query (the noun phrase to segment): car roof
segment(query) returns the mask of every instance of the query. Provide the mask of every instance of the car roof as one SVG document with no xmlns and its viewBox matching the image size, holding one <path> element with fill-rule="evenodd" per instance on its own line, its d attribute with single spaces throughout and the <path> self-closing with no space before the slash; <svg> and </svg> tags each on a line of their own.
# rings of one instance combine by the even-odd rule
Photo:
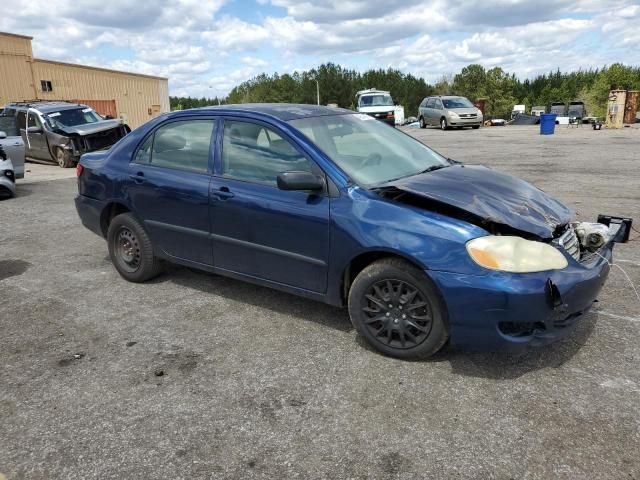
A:
<svg viewBox="0 0 640 480">
<path fill-rule="evenodd" d="M 235 104 L 205 107 L 194 109 L 200 112 L 205 111 L 210 111 L 217 114 L 224 114 L 225 112 L 236 113 L 256 113 L 270 116 L 285 121 L 311 117 L 351 114 L 357 113 L 343 108 L 304 104 L 268 103 L 248 103 L 246 104 Z"/>
<path fill-rule="evenodd" d="M 24 109 L 31 108 L 43 113 L 46 113 L 79 108 L 87 108 L 87 106 L 82 104 L 59 101 L 60 102 L 52 101 L 49 102 L 45 101 L 38 101 L 34 102 L 16 102 L 8 104 L 5 108 L 9 108 Z"/>
</svg>

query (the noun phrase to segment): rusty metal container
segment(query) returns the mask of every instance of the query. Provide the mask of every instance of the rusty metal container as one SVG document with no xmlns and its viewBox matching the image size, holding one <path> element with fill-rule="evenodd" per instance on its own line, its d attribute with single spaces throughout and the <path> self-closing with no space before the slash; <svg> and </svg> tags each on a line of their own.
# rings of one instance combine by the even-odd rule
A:
<svg viewBox="0 0 640 480">
<path fill-rule="evenodd" d="M 627 124 L 631 124 L 635 123 L 637 118 L 640 111 L 640 91 L 628 90 L 626 93 L 626 98 L 625 102 L 623 123 Z"/>
</svg>

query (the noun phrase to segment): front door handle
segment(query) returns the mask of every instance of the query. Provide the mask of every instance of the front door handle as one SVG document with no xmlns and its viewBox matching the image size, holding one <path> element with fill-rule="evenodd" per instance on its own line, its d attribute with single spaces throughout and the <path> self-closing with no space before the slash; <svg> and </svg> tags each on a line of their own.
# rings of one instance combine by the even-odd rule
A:
<svg viewBox="0 0 640 480">
<path fill-rule="evenodd" d="M 231 192 L 228 187 L 221 187 L 220 189 L 211 191 L 212 196 L 213 196 L 222 201 L 225 201 L 236 196 Z"/>
<path fill-rule="evenodd" d="M 133 179 L 136 184 L 140 184 L 144 182 L 145 181 L 143 172 L 137 172 L 136 174 L 132 174 L 131 173 L 130 178 Z"/>
</svg>

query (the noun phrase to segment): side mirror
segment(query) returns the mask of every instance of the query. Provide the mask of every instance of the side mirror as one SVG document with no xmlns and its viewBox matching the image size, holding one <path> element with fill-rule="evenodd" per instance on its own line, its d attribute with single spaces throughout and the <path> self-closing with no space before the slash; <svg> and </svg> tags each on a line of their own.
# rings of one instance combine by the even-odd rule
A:
<svg viewBox="0 0 640 480">
<path fill-rule="evenodd" d="M 288 172 L 283 172 L 277 176 L 277 185 L 280 190 L 295 191 L 321 191 L 324 187 L 324 183 L 322 179 L 310 172 L 298 171 L 292 171 Z"/>
<path fill-rule="evenodd" d="M 7 137 L 7 136 L 6 132 L 2 131 L 0 131 L 0 139 L 6 139 Z"/>
<path fill-rule="evenodd" d="M 43 131 L 42 127 L 34 126 L 32 127 L 28 127 L 27 132 L 29 134 L 39 134 L 43 133 Z"/>
</svg>

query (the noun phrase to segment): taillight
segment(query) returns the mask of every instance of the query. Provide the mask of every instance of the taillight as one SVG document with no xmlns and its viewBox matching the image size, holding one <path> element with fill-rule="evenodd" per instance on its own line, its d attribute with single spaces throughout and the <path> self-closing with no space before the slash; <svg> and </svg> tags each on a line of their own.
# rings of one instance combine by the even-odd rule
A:
<svg viewBox="0 0 640 480">
<path fill-rule="evenodd" d="M 84 167 L 79 162 L 76 167 L 76 174 L 78 178 L 81 176 L 84 170 Z"/>
</svg>

